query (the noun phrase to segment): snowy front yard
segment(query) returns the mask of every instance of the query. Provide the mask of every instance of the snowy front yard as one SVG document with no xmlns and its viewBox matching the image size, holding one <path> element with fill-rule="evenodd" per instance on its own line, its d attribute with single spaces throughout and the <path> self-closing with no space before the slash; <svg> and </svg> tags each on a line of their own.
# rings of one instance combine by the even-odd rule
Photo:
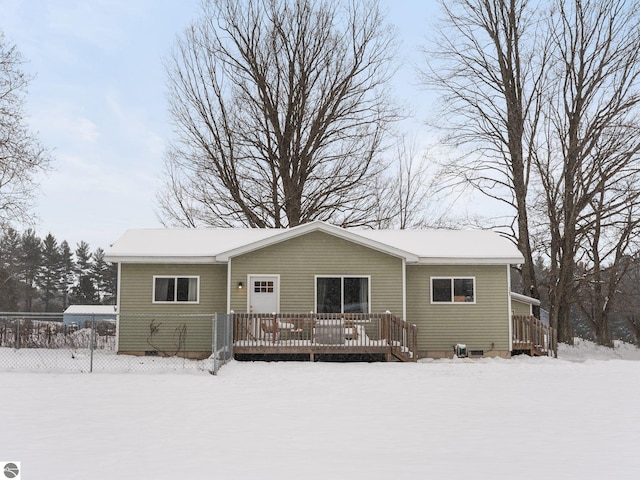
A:
<svg viewBox="0 0 640 480">
<path fill-rule="evenodd" d="M 22 479 L 316 479 L 418 479 L 471 478 L 475 479 L 540 478 L 636 479 L 640 473 L 640 354 L 635 348 L 601 353 L 585 345 L 570 351 L 563 349 L 561 359 L 520 357 L 509 360 L 435 361 L 414 364 L 250 363 L 231 362 L 215 377 L 204 372 L 176 373 L 48 373 L 0 372 L 1 391 L 0 461 L 21 461 Z"/>
</svg>

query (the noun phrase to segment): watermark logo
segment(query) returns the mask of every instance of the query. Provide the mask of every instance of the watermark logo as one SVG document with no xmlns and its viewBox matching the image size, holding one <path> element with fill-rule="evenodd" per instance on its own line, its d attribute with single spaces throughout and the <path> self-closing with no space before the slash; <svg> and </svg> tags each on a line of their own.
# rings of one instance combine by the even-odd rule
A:
<svg viewBox="0 0 640 480">
<path fill-rule="evenodd" d="M 4 478 L 18 480 L 20 480 L 20 462 L 0 462 L 0 465 L 3 465 Z"/>
</svg>

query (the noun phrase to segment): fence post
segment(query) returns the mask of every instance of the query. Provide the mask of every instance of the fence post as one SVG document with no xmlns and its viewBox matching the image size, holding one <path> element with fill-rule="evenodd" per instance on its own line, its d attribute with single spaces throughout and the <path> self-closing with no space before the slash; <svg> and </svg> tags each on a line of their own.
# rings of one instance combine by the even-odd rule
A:
<svg viewBox="0 0 640 480">
<path fill-rule="evenodd" d="M 218 314 L 214 313 L 213 319 L 213 323 L 212 328 L 213 326 L 212 339 L 212 345 L 213 367 L 213 375 L 217 375 L 218 366 L 217 357 L 217 326 Z"/>
<path fill-rule="evenodd" d="M 95 316 L 93 313 L 91 316 L 91 325 L 90 346 L 90 373 L 92 373 L 93 369 L 94 346 L 95 338 Z"/>
</svg>

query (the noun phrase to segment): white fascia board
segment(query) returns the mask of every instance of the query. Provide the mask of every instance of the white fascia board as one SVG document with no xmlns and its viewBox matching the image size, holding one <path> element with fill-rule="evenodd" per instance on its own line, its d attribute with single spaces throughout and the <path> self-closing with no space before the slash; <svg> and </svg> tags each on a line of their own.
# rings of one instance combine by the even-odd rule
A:
<svg viewBox="0 0 640 480">
<path fill-rule="evenodd" d="M 404 259 L 409 263 L 418 263 L 418 257 L 413 254 L 367 238 L 354 233 L 340 227 L 334 226 L 321 221 L 316 221 L 292 228 L 275 235 L 220 254 L 215 257 L 217 262 L 222 263 L 228 262 L 229 258 L 234 257 L 270 246 L 302 235 L 316 231 L 320 231 L 375 250 Z"/>
<path fill-rule="evenodd" d="M 216 263 L 216 258 L 209 256 L 135 256 L 115 255 L 113 256 L 105 256 L 105 261 L 113 263 L 127 263 L 150 264 L 212 264 Z"/>
<path fill-rule="evenodd" d="M 510 295 L 512 299 L 519 301 L 523 303 L 530 304 L 536 306 L 540 306 L 541 304 L 540 300 L 521 294 L 514 292 L 510 292 Z"/>
<path fill-rule="evenodd" d="M 523 263 L 524 259 L 522 257 L 502 258 L 477 258 L 455 257 L 420 257 L 417 263 L 423 265 L 506 265 L 517 265 Z"/>
</svg>

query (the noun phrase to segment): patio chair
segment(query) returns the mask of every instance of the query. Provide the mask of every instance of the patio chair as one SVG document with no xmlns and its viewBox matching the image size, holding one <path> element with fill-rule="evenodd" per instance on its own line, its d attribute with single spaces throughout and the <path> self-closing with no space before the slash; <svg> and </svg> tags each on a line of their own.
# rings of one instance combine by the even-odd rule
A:
<svg viewBox="0 0 640 480">
<path fill-rule="evenodd" d="M 280 335 L 278 321 L 275 317 L 269 318 L 260 318 L 260 327 L 262 334 L 263 339 L 265 340 L 274 342 L 278 340 Z"/>
<path fill-rule="evenodd" d="M 356 323 L 351 320 L 346 320 L 344 324 L 345 339 L 348 340 L 357 340 L 358 338 L 358 331 Z"/>
</svg>

